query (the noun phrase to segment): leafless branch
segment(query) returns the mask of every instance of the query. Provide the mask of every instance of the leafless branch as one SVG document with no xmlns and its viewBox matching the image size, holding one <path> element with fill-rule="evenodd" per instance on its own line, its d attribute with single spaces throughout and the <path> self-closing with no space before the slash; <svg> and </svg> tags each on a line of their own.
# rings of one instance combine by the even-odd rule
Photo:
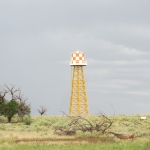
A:
<svg viewBox="0 0 150 150">
<path fill-rule="evenodd" d="M 14 85 L 10 85 L 12 86 L 10 88 L 9 86 L 5 84 L 4 86 L 9 93 L 11 94 L 11 98 L 14 99 L 15 99 L 15 94 L 18 90 L 17 88 L 16 90 Z"/>
<path fill-rule="evenodd" d="M 41 117 L 47 110 L 48 109 L 43 106 L 40 106 L 40 107 L 41 108 L 36 110 L 40 113 Z"/>
</svg>

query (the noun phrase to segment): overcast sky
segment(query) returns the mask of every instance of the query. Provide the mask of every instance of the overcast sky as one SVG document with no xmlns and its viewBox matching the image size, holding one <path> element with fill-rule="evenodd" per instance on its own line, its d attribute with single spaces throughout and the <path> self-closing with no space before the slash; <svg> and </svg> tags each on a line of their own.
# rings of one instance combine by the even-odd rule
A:
<svg viewBox="0 0 150 150">
<path fill-rule="evenodd" d="M 69 109 L 71 86 L 71 69 L 69 65 L 70 59 L 70 53 L 79 50 L 85 53 L 88 66 L 85 67 L 85 74 L 90 114 L 96 114 L 101 110 L 108 114 L 114 114 L 111 105 L 114 107 L 116 114 L 146 114 L 150 113 L 150 0 L 12 0 L 0 0 L 0 66 L 1 70 L 0 77 L 0 85 L 7 84 L 13 84 L 17 87 L 20 87 L 25 96 L 28 97 L 28 102 L 31 103 L 32 115 L 38 114 L 36 109 L 40 106 L 44 106 L 48 108 L 47 115 L 60 115 L 60 109 L 68 113 Z"/>
</svg>

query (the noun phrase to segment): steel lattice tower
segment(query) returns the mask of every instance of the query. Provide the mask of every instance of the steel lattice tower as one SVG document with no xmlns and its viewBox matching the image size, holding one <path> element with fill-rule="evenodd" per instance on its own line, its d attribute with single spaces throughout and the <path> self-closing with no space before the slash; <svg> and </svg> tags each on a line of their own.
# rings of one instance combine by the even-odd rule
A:
<svg viewBox="0 0 150 150">
<path fill-rule="evenodd" d="M 84 74 L 84 70 L 83 66 L 86 66 L 87 64 L 87 62 L 83 59 L 85 58 L 85 54 L 79 51 L 77 51 L 71 54 L 71 60 L 70 64 L 72 72 L 72 87 L 71 91 L 70 104 L 69 115 L 74 116 L 85 116 L 89 115 L 88 101 L 87 96 L 85 80 Z"/>
</svg>

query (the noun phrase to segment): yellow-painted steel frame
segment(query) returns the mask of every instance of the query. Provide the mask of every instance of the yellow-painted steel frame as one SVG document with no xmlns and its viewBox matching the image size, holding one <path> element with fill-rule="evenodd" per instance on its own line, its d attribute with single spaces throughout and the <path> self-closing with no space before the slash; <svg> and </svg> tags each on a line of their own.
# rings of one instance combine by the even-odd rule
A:
<svg viewBox="0 0 150 150">
<path fill-rule="evenodd" d="M 84 71 L 83 66 L 72 66 L 72 87 L 70 100 L 70 104 L 69 115 L 74 116 L 85 116 L 89 115 L 88 101 L 86 91 L 86 86 L 85 82 Z"/>
</svg>

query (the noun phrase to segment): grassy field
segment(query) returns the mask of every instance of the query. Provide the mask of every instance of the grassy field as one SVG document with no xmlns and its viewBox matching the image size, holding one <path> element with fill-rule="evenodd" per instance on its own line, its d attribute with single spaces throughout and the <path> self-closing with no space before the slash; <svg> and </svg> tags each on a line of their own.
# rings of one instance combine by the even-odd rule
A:
<svg viewBox="0 0 150 150">
<path fill-rule="evenodd" d="M 55 145 L 45 144 L 25 144 L 13 145 L 9 146 L 1 147 L 1 150 L 150 150 L 150 142 L 143 143 L 141 142 L 135 142 L 127 141 L 129 142 L 112 143 L 106 143 L 96 144 L 98 143 L 92 144 L 79 144 L 65 145 L 59 144 Z"/>
<path fill-rule="evenodd" d="M 0 150 L 29 150 L 27 149 L 34 150 L 73 150 L 78 150 L 82 149 L 91 150 L 144 150 L 150 150 L 150 116 L 146 114 L 147 120 L 140 121 L 140 115 L 130 116 L 123 115 L 119 115 L 114 118 L 112 126 L 109 128 L 105 134 L 101 134 L 96 132 L 91 133 L 89 132 L 82 133 L 81 131 L 76 132 L 76 134 L 72 136 L 65 136 L 67 135 L 60 136 L 54 134 L 54 130 L 56 126 L 68 126 L 68 118 L 61 116 L 48 116 L 32 117 L 27 119 L 23 122 L 19 122 L 17 117 L 13 119 L 13 123 L 5 123 L 6 119 L 0 116 Z M 110 132 L 120 133 L 127 134 L 135 134 L 135 139 L 120 139 L 116 137 L 112 134 L 107 134 Z M 94 122 L 101 118 L 97 116 L 92 116 L 88 118 Z M 50 127 L 50 123 L 55 120 L 55 122 Z M 112 118 L 112 115 L 107 117 Z"/>
</svg>

